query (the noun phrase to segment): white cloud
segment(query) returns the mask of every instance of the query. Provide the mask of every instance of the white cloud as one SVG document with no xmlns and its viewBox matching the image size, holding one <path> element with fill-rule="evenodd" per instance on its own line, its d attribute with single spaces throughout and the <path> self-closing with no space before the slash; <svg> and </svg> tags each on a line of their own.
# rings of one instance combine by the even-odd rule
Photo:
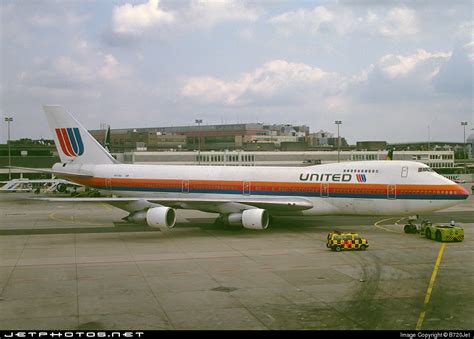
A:
<svg viewBox="0 0 474 339">
<path fill-rule="evenodd" d="M 470 21 L 464 23 L 460 25 L 458 33 L 459 39 L 463 43 L 462 47 L 467 51 L 469 59 L 474 62 L 474 21 Z"/>
<path fill-rule="evenodd" d="M 430 53 L 423 49 L 418 49 L 416 53 L 407 56 L 390 54 L 383 56 L 377 64 L 380 70 L 391 78 L 395 78 L 405 76 L 414 71 L 417 66 L 424 62 L 431 60 L 433 61 L 437 59 L 449 59 L 453 53 L 449 52 L 438 52 Z M 434 65 L 431 74 L 433 77 L 439 70 L 439 65 Z"/>
<path fill-rule="evenodd" d="M 146 3 L 134 6 L 128 3 L 124 5 L 114 8 L 112 22 L 114 33 L 131 34 L 139 34 L 151 28 L 164 24 L 169 24 L 175 22 L 175 17 L 173 13 L 167 12 L 159 8 L 159 0 L 150 0 Z"/>
<path fill-rule="evenodd" d="M 287 98 L 291 100 L 291 96 L 303 94 L 318 88 L 319 89 L 315 94 L 318 96 L 325 94 L 337 93 L 342 87 L 344 83 L 337 74 L 326 72 L 319 68 L 314 67 L 301 63 L 292 63 L 285 60 L 274 60 L 266 63 L 261 67 L 252 72 L 243 74 L 238 81 L 225 81 L 211 76 L 190 78 L 185 79 L 185 83 L 182 89 L 181 94 L 186 97 L 191 97 L 201 101 L 212 103 L 222 103 L 230 105 L 241 104 L 251 101 L 256 101 L 268 99 L 276 99 L 278 93 L 286 92 Z"/>
<path fill-rule="evenodd" d="M 418 31 L 417 27 L 415 11 L 411 9 L 404 7 L 398 7 L 390 10 L 386 16 L 379 21 L 375 20 L 375 24 L 378 28 L 378 32 L 382 35 L 388 37 L 400 37 L 413 35 Z"/>
<path fill-rule="evenodd" d="M 270 19 L 269 22 L 273 24 L 282 32 L 288 35 L 294 32 L 307 31 L 314 34 L 318 32 L 322 24 L 333 22 L 335 19 L 335 15 L 323 6 L 318 6 L 311 10 L 305 10 L 301 9 L 285 13 L 277 16 Z"/>
<path fill-rule="evenodd" d="M 376 13 L 368 9 L 365 15 L 357 15 L 351 10 L 341 6 L 333 6 L 331 9 L 324 6 L 318 6 L 313 9 L 301 9 L 281 14 L 270 19 L 269 22 L 275 26 L 278 30 L 286 35 L 302 33 L 307 33 L 315 34 L 332 31 L 339 35 L 360 31 L 372 35 L 379 35 L 392 38 L 399 38 L 416 34 L 418 30 L 417 25 L 416 14 L 414 10 L 404 7 L 396 7 L 391 9 L 387 12 Z"/>
<path fill-rule="evenodd" d="M 368 102 L 376 102 L 383 101 L 392 102 L 400 97 L 416 99 L 420 97 L 434 95 L 432 82 L 451 58 L 453 52 L 434 51 L 430 52 L 423 49 L 419 49 L 413 53 L 405 55 L 389 54 L 382 57 L 376 62 L 349 77 L 302 63 L 289 62 L 285 60 L 273 60 L 266 63 L 251 72 L 244 73 L 237 80 L 225 80 L 214 76 L 192 77 L 184 79 L 181 89 L 181 95 L 203 103 L 221 104 L 229 106 L 238 106 L 252 104 L 277 104 L 294 103 L 300 105 L 310 105 L 317 101 L 320 108 L 324 107 L 328 111 L 336 111 L 340 109 L 349 107 L 348 103 L 355 101 Z M 388 98 L 386 93 L 392 93 Z"/>
<path fill-rule="evenodd" d="M 257 20 L 259 15 L 256 10 L 250 8 L 240 1 L 232 0 L 221 0 L 217 1 L 201 0 L 193 0 L 188 11 L 186 21 L 198 26 L 207 28 L 212 27 L 220 23 L 228 21 L 248 21 L 252 22 Z"/>
<path fill-rule="evenodd" d="M 224 22 L 233 21 L 256 21 L 259 15 L 255 9 L 250 8 L 240 1 L 232 0 L 221 0 L 217 1 L 201 0 L 192 0 L 190 3 L 176 11 L 167 11 L 161 8 L 158 0 L 150 0 L 146 3 L 135 5 L 127 4 L 113 8 L 112 29 L 115 34 L 138 35 L 154 28 L 166 25 L 177 27 L 187 27 L 193 29 L 197 27 L 204 28 L 210 28 Z"/>
<path fill-rule="evenodd" d="M 110 54 L 105 54 L 103 60 L 103 64 L 100 66 L 98 75 L 99 74 L 103 79 L 110 80 L 114 80 L 126 75 L 128 73 L 126 69 L 118 62 L 114 56 Z"/>
<path fill-rule="evenodd" d="M 110 54 L 97 53 L 94 55 L 90 55 L 86 58 L 80 58 L 63 55 L 51 60 L 41 62 L 36 67 L 41 70 L 35 72 L 29 71 L 22 71 L 18 74 L 17 78 L 22 86 L 33 88 L 56 88 L 60 89 L 71 88 L 76 89 L 78 88 L 93 87 L 106 82 L 113 84 L 113 81 L 131 74 L 128 68 L 120 64 L 114 56 Z"/>
<path fill-rule="evenodd" d="M 79 83 L 87 83 L 92 81 L 96 76 L 94 70 L 87 66 L 82 62 L 75 61 L 75 60 L 68 56 L 60 56 L 54 60 L 52 64 L 52 70 L 57 76 L 61 76 L 67 81 L 73 81 Z"/>
</svg>

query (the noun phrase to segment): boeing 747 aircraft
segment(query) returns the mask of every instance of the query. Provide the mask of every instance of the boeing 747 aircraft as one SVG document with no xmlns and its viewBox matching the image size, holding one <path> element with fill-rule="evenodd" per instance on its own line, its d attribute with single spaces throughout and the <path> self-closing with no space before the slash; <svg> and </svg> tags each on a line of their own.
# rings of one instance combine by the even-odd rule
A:
<svg viewBox="0 0 474 339">
<path fill-rule="evenodd" d="M 455 205 L 469 196 L 465 188 L 438 174 L 425 164 L 412 161 L 369 161 L 337 163 L 304 167 L 248 167 L 147 165 L 121 164 L 91 136 L 85 128 L 60 106 L 45 106 L 44 108 L 61 160 L 51 168 L 54 175 L 114 195 L 109 198 L 68 198 L 47 199 L 57 201 L 89 201 L 105 202 L 130 213 L 126 220 L 137 223 L 146 223 L 150 226 L 165 229 L 171 228 L 176 224 L 175 209 L 190 209 L 221 214 L 219 220 L 227 224 L 241 225 L 248 229 L 266 229 L 269 225 L 271 216 L 365 215 L 413 215 L 442 209 Z"/>
</svg>

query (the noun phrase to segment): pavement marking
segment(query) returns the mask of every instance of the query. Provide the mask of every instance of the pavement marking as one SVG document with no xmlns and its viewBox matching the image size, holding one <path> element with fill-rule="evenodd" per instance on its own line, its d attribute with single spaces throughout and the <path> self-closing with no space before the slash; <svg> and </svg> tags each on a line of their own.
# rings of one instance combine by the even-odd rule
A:
<svg viewBox="0 0 474 339">
<path fill-rule="evenodd" d="M 432 291 L 436 278 L 438 270 L 444 251 L 445 247 L 445 243 L 442 243 L 440 248 L 436 262 L 433 270 L 429 285 L 425 296 L 424 305 L 424 309 L 420 314 L 416 327 L 416 330 L 420 330 L 422 326 L 425 316 L 426 312 L 426 308 L 430 300 L 431 295 Z"/>
<path fill-rule="evenodd" d="M 59 213 L 60 212 L 51 212 L 48 216 L 50 220 L 58 221 L 64 223 L 72 223 L 80 225 L 102 226 L 108 226 L 107 224 L 99 223 L 93 223 L 81 220 L 79 220 L 72 215 L 68 218 L 71 220 L 68 220 L 66 216 L 64 219 L 61 218 L 55 215 Z"/>
<path fill-rule="evenodd" d="M 389 232 L 396 233 L 401 233 L 396 231 L 394 231 L 383 227 L 378 224 L 389 220 L 396 219 L 399 217 L 391 217 L 386 219 L 380 220 L 374 223 L 374 226 L 378 228 Z"/>
</svg>

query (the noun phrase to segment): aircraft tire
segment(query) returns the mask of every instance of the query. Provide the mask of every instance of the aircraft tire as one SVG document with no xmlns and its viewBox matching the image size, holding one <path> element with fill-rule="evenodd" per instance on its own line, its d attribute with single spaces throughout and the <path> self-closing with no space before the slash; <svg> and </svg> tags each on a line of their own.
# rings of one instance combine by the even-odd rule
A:
<svg viewBox="0 0 474 339">
<path fill-rule="evenodd" d="M 425 232 L 425 236 L 427 239 L 431 239 L 431 231 L 428 227 L 428 230 L 427 228 Z"/>
</svg>

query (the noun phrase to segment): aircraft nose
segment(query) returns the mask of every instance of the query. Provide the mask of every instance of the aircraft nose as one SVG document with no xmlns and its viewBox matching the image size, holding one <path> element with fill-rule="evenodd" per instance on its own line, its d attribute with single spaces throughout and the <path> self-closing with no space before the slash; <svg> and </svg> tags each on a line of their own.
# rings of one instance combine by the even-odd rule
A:
<svg viewBox="0 0 474 339">
<path fill-rule="evenodd" d="M 466 199 L 468 198 L 470 194 L 468 190 L 464 187 L 461 185 L 457 184 L 457 190 L 458 194 L 462 199 Z"/>
</svg>

